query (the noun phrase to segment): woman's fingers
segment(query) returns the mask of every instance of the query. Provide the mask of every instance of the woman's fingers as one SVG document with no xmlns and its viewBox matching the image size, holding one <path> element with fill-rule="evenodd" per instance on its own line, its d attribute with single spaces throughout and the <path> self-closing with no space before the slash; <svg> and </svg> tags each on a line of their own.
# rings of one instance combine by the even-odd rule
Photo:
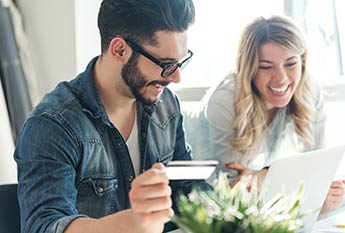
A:
<svg viewBox="0 0 345 233">
<path fill-rule="evenodd" d="M 240 164 L 236 163 L 229 163 L 225 164 L 225 166 L 226 168 L 236 170 L 241 173 L 242 172 L 246 169 L 247 169 L 246 167 Z"/>
</svg>

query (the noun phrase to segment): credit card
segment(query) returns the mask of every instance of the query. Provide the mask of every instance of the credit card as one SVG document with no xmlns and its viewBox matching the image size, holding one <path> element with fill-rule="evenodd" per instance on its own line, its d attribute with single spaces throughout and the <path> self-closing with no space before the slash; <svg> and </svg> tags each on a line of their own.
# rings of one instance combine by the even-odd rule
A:
<svg viewBox="0 0 345 233">
<path fill-rule="evenodd" d="M 180 160 L 178 161 L 171 161 L 166 164 L 166 173 L 169 179 L 172 180 L 180 180 L 197 179 L 195 180 L 201 179 L 205 179 L 209 178 L 214 171 L 217 165 L 218 165 L 218 161 L 214 160 L 197 161 L 195 160 L 189 161 L 191 160 Z"/>
</svg>

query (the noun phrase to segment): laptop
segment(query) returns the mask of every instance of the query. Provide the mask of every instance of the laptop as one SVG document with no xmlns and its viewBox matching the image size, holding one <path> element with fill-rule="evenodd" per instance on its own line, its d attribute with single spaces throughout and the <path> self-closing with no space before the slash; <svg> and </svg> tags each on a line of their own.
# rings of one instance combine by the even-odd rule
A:
<svg viewBox="0 0 345 233">
<path fill-rule="evenodd" d="M 301 181 L 304 183 L 304 194 L 305 200 L 302 206 L 302 211 L 317 210 L 306 216 L 302 219 L 304 223 L 304 232 L 311 233 L 313 225 L 316 221 L 324 201 L 345 151 L 345 146 L 338 146 L 335 147 L 298 154 L 290 157 L 275 160 L 271 165 L 262 187 L 261 195 L 264 195 L 265 200 L 269 200 L 278 193 L 284 192 L 288 194 L 296 192 Z"/>
</svg>

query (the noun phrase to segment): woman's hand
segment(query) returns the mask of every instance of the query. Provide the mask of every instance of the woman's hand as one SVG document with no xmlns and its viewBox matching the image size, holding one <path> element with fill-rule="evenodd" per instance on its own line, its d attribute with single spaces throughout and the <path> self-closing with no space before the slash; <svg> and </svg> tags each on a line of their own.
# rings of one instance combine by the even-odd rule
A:
<svg viewBox="0 0 345 233">
<path fill-rule="evenodd" d="M 329 190 L 320 213 L 323 214 L 324 214 L 334 209 L 338 208 L 342 205 L 344 201 L 345 191 L 345 181 L 333 181 L 331 186 Z"/>
<path fill-rule="evenodd" d="M 236 179 L 232 182 L 231 187 L 232 187 L 237 183 L 238 183 L 243 176 L 248 176 L 250 175 L 254 177 L 255 175 L 257 178 L 257 185 L 258 185 L 257 189 L 259 193 L 260 193 L 263 182 L 267 173 L 268 169 L 264 169 L 257 171 L 252 170 L 240 164 L 236 163 L 229 163 L 225 164 L 225 167 L 229 169 L 235 170 L 239 172 L 239 174 Z M 249 189 L 252 187 L 248 187 Z"/>
</svg>

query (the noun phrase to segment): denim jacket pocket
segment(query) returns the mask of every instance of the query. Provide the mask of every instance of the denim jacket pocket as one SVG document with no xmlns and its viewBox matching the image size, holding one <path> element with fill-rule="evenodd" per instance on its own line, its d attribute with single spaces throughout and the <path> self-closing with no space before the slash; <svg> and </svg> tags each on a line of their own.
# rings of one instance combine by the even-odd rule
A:
<svg viewBox="0 0 345 233">
<path fill-rule="evenodd" d="M 117 203 L 116 196 L 117 198 L 116 191 L 118 187 L 118 179 L 114 177 L 96 176 L 89 177 L 84 177 L 80 178 L 78 192 L 78 210 L 86 214 L 91 217 L 103 217 L 104 213 L 108 214 L 112 213 L 117 210 L 115 203 Z"/>
<path fill-rule="evenodd" d="M 97 197 L 101 197 L 106 194 L 109 193 L 115 189 L 117 189 L 118 183 L 118 182 L 116 178 L 91 178 L 91 177 L 84 180 L 82 180 L 81 184 L 84 185 L 88 186 L 92 189 L 94 193 Z"/>
</svg>

